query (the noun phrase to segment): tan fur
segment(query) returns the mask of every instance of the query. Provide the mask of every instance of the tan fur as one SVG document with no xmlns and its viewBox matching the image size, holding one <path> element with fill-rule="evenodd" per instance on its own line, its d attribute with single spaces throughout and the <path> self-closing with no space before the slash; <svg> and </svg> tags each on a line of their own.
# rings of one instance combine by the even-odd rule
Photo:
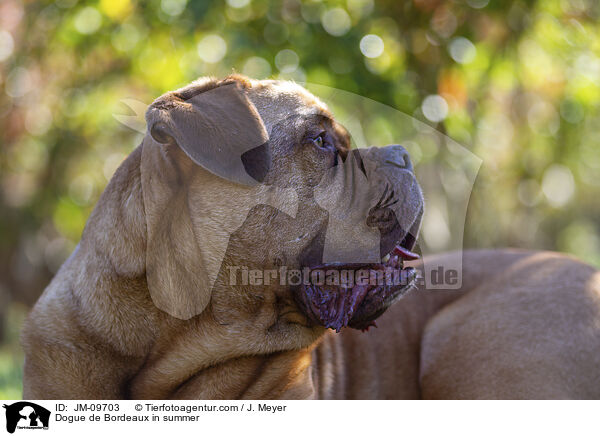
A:
<svg viewBox="0 0 600 436">
<path fill-rule="evenodd" d="M 203 295 L 198 305 L 210 307 L 191 319 L 177 319 L 158 309 L 151 298 L 146 277 L 147 256 L 161 255 L 168 267 L 163 272 L 170 286 L 192 286 L 201 269 L 220 262 L 213 249 L 226 235 L 219 234 L 218 220 L 237 220 L 247 210 L 235 200 L 250 188 L 235 185 L 195 167 L 179 149 L 144 141 L 120 167 L 102 195 L 87 224 L 78 247 L 48 287 L 27 319 L 22 338 L 25 350 L 24 397 L 52 399 L 175 398 L 231 399 L 383 398 L 600 398 L 600 272 L 565 255 L 504 250 L 464 252 L 463 288 L 459 291 L 412 291 L 377 320 L 378 328 L 365 333 L 345 328 L 339 335 L 310 324 L 288 293 L 276 288 L 238 290 L 225 286 L 221 275 L 210 295 Z M 232 80 L 239 81 L 270 131 L 283 114 L 330 114 L 320 102 L 297 85 L 232 78 L 225 81 L 204 81 L 171 94 L 174 102 L 188 93 L 201 92 Z M 246 232 L 231 240 L 224 264 L 250 259 L 256 266 L 264 266 L 281 243 L 276 236 L 290 229 L 267 209 L 258 209 L 256 221 L 246 220 Z M 144 152 L 155 172 L 151 191 L 143 192 L 141 167 Z M 323 216 L 299 209 L 296 219 L 309 229 L 322 223 Z M 169 213 L 168 228 L 161 224 L 162 214 L 148 216 L 148 201 Z M 149 228 L 166 233 L 157 240 L 161 243 L 149 251 Z M 266 233 L 265 247 L 253 247 L 250 237 Z M 299 168 L 282 166 L 292 179 Z M 278 231 L 267 232 L 260 226 L 266 221 Z M 175 262 L 183 253 L 195 262 Z M 444 254 L 450 263 L 461 253 Z M 285 164 L 285 154 L 277 157 Z"/>
</svg>

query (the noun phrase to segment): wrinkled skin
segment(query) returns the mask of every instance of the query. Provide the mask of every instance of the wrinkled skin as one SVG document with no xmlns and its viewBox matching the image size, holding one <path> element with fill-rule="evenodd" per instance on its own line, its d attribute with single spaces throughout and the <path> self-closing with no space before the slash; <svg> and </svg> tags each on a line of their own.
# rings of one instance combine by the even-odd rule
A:
<svg viewBox="0 0 600 436">
<path fill-rule="evenodd" d="M 257 96 L 250 95 L 265 123 L 270 136 L 269 145 L 274 160 L 264 184 L 295 191 L 297 201 L 297 211 L 294 217 L 268 205 L 257 205 L 250 210 L 245 222 L 230 236 L 227 253 L 211 298 L 215 301 L 221 294 L 229 306 L 230 286 L 227 282 L 229 275 L 223 266 L 245 265 L 250 269 L 297 269 L 333 264 L 335 268 L 366 269 L 403 268 L 396 258 L 381 266 L 380 259 L 402 242 L 411 250 L 416 238 L 423 208 L 423 199 L 406 154 L 398 147 L 350 151 L 350 139 L 344 128 L 336 123 L 331 115 L 320 102 L 310 108 L 299 106 L 285 112 L 293 114 L 282 120 L 271 120 L 261 105 L 263 94 L 259 92 Z M 307 318 L 301 323 L 322 325 L 338 331 L 347 326 L 366 330 L 399 297 L 411 289 L 414 272 L 404 272 L 402 284 L 394 286 L 356 286 L 347 290 L 335 285 L 326 289 L 313 285 L 236 287 L 244 306 L 253 307 L 249 300 L 264 299 L 263 292 L 274 293 L 277 299 L 288 301 L 290 294 L 294 296 L 298 316 Z M 275 95 L 276 106 L 281 107 L 290 95 L 273 83 L 268 92 Z M 359 241 L 361 233 L 371 233 L 375 239 L 371 245 Z M 348 173 L 352 164 L 358 180 L 348 183 Z M 352 252 L 354 262 L 345 261 L 345 251 Z M 313 139 L 321 135 L 323 146 L 315 146 Z M 362 254 L 370 250 L 375 253 L 370 259 Z M 292 312 L 297 312 L 293 302 L 289 302 Z M 268 248 L 256 252 L 255 247 Z M 384 205 L 393 203 L 394 208 Z M 325 250 L 328 258 L 325 263 Z"/>
<path fill-rule="evenodd" d="M 357 255 L 350 268 L 375 264 L 404 239 L 410 250 L 414 244 L 423 208 L 421 193 L 410 166 L 400 167 L 408 158 L 404 152 L 397 156 L 399 147 L 350 151 L 350 138 L 321 102 L 298 86 L 283 82 L 261 82 L 246 87 L 244 91 L 260 116 L 269 137 L 268 143 L 271 165 L 261 186 L 248 188 L 211 175 L 200 165 L 194 165 L 181 151 L 180 139 L 161 145 L 147 137 L 144 146 L 145 155 L 157 154 L 166 149 L 182 174 L 187 172 L 184 186 L 193 238 L 197 240 L 201 258 L 208 272 L 220 271 L 213 286 L 200 292 L 192 285 L 170 290 L 166 297 L 171 301 L 175 295 L 184 307 L 197 296 L 210 298 L 213 311 L 222 306 L 228 315 L 217 317 L 224 322 L 235 314 L 230 309 L 238 306 L 246 317 L 248 308 L 254 308 L 261 299 L 285 301 L 300 317 L 308 315 L 304 324 L 319 324 L 339 330 L 352 322 L 358 328 L 365 328 L 410 286 L 368 290 L 358 288 L 344 292 L 340 289 L 332 290 L 342 297 L 335 314 L 328 309 L 309 309 L 306 294 L 320 299 L 321 290 L 313 287 L 231 285 L 230 269 L 241 267 L 258 270 L 311 268 L 324 263 L 349 264 L 343 257 L 347 251 Z M 174 204 L 172 195 L 161 200 L 166 204 L 161 208 L 154 207 L 162 202 L 150 196 L 145 201 L 154 208 L 146 216 L 156 216 L 149 224 L 150 230 L 172 221 L 171 213 L 179 214 L 180 206 Z M 204 247 L 218 244 L 227 248 L 221 265 Z M 276 190 L 268 204 L 262 203 L 255 193 L 262 188 Z M 144 186 L 152 187 L 154 172 L 151 168 L 142 172 L 148 180 Z M 178 96 L 203 95 L 196 89 L 178 91 Z M 220 198 L 207 197 L 211 181 Z M 153 106 L 172 108 L 163 97 Z M 370 233 L 372 241 L 361 245 L 360 237 Z M 180 293 L 182 289 L 194 289 L 193 295 Z M 293 207 L 282 208 L 279 204 L 295 203 Z M 355 180 L 344 185 L 349 173 Z M 320 146 L 314 143 L 317 136 L 322 139 Z M 229 216 L 234 220 L 230 223 L 223 223 Z M 362 254 L 372 250 L 370 258 Z M 383 200 L 395 208 L 386 207 Z M 353 319 L 355 313 L 363 319 Z"/>
</svg>

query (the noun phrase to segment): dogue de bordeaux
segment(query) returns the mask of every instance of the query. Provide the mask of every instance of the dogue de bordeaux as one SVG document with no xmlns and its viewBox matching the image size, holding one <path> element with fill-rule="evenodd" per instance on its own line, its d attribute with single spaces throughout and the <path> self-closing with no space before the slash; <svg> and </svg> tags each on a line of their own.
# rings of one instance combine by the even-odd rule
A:
<svg viewBox="0 0 600 436">
<path fill-rule="evenodd" d="M 77 248 L 60 269 L 28 317 L 21 337 L 25 349 L 24 398 L 35 399 L 370 399 L 600 398 L 600 272 L 585 263 L 558 253 L 509 250 L 469 251 L 439 255 L 434 261 L 452 263 L 462 256 L 462 289 L 444 291 L 423 289 L 416 274 L 430 259 L 413 253 L 425 204 L 407 152 L 398 146 L 351 150 L 349 135 L 320 100 L 295 83 L 231 76 L 224 79 L 202 79 L 157 99 L 146 112 L 147 132 L 143 140 L 116 171 L 90 217 Z M 383 272 L 395 280 L 368 281 Z M 289 275 L 289 271 L 309 271 L 308 278 Z"/>
</svg>

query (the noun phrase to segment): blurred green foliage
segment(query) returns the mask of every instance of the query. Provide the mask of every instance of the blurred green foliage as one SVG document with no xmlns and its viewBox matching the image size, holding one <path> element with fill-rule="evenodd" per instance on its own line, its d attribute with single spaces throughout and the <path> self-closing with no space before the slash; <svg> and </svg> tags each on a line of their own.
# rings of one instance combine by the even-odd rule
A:
<svg viewBox="0 0 600 436">
<path fill-rule="evenodd" d="M 204 75 L 223 76 L 236 71 L 258 78 L 273 77 L 319 84 L 350 91 L 396 108 L 437 128 L 484 160 L 470 203 L 464 242 L 467 247 L 511 246 L 561 250 L 600 266 L 600 111 L 600 47 L 599 4 L 593 0 L 406 0 L 280 1 L 248 0 L 206 1 L 168 0 L 75 0 L 39 1 L 3 0 L 0 6 L 0 294 L 4 313 L 16 300 L 30 305 L 76 244 L 92 207 L 117 166 L 141 139 L 139 134 L 117 122 L 112 115 L 131 113 L 120 101 L 127 97 L 150 103 L 156 96 Z M 4 319 L 5 344 L 0 349 L 0 397 L 17 394 L 19 371 L 10 365 L 21 358 L 15 347 L 14 315 Z"/>
<path fill-rule="evenodd" d="M 22 390 L 22 376 L 23 354 L 19 341 L 19 332 L 28 308 L 18 303 L 11 305 L 9 309 L 5 314 L 6 317 L 4 321 L 6 326 L 4 333 L 4 339 L 0 344 L 0 400 L 7 399 L 20 399 Z"/>
</svg>

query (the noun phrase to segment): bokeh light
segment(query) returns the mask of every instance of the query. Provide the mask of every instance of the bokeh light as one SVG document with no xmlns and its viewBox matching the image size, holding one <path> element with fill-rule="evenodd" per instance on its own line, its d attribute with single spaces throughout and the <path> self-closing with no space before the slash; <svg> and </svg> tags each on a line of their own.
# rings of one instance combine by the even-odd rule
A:
<svg viewBox="0 0 600 436">
<path fill-rule="evenodd" d="M 373 34 L 369 34 L 364 36 L 360 41 L 360 49 L 364 56 L 371 58 L 377 58 L 383 54 L 384 48 L 384 43 L 382 39 L 378 36 Z"/>
<path fill-rule="evenodd" d="M 162 11 L 171 16 L 178 16 L 184 11 L 187 4 L 187 0 L 161 0 L 161 7 Z"/>
<path fill-rule="evenodd" d="M 288 49 L 284 49 L 279 52 L 275 55 L 275 64 L 281 73 L 291 73 L 297 70 L 299 63 L 299 58 L 297 54 L 292 50 Z"/>
<path fill-rule="evenodd" d="M 100 27 L 102 23 L 102 16 L 95 7 L 86 7 L 79 11 L 75 17 L 74 21 L 74 25 L 78 32 L 87 35 L 95 33 Z"/>
<path fill-rule="evenodd" d="M 442 96 L 438 95 L 428 95 L 423 101 L 422 106 L 422 110 L 423 114 L 428 120 L 436 123 L 442 121 L 447 117 L 448 113 L 448 105 L 446 101 Z"/>
<path fill-rule="evenodd" d="M 12 36 L 9 32 L 0 30 L 0 62 L 5 61 L 8 57 L 12 55 L 14 47 L 14 44 Z"/>
<path fill-rule="evenodd" d="M 330 34 L 334 36 L 342 36 L 348 32 L 351 26 L 351 20 L 348 14 L 344 9 L 340 8 L 332 8 L 323 13 L 321 20 L 324 29 Z"/>
<path fill-rule="evenodd" d="M 220 61 L 225 55 L 227 51 L 227 45 L 225 41 L 221 36 L 215 34 L 211 34 L 203 37 L 198 44 L 197 47 L 198 54 L 202 60 L 208 63 L 215 63 Z"/>
<path fill-rule="evenodd" d="M 449 47 L 449 52 L 451 57 L 457 62 L 461 64 L 467 64 L 473 61 L 476 55 L 476 49 L 474 45 L 467 38 L 461 37 L 457 37 L 450 42 Z"/>
<path fill-rule="evenodd" d="M 575 185 L 574 178 L 569 168 L 558 164 L 552 164 L 544 173 L 542 183 L 542 190 L 548 202 L 555 207 L 561 207 L 566 205 L 571 199 L 575 192 Z"/>
</svg>

